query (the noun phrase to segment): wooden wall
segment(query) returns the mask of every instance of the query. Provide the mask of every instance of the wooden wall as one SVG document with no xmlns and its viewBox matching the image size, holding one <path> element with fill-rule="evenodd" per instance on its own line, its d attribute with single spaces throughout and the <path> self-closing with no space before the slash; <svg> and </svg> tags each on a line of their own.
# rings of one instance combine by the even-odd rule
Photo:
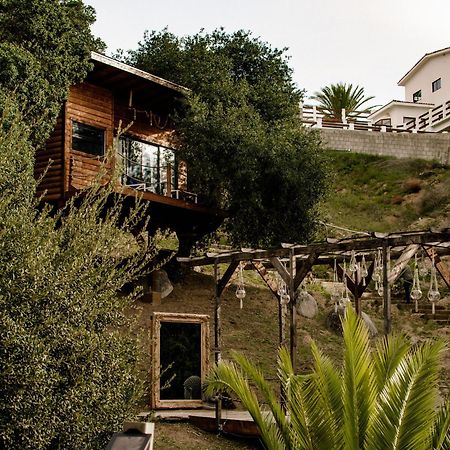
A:
<svg viewBox="0 0 450 450">
<path fill-rule="evenodd" d="M 121 123 L 122 129 L 132 124 L 126 132 L 138 139 L 172 148 L 175 146 L 173 125 L 164 117 L 139 111 L 135 111 L 124 104 L 118 103 L 110 90 L 87 83 L 82 83 L 71 87 L 69 96 L 63 107 L 56 126 L 47 143 L 45 148 L 37 152 L 35 171 L 36 177 L 40 177 L 46 168 L 47 172 L 39 187 L 38 194 L 42 195 L 46 191 L 44 200 L 51 201 L 63 199 L 66 192 L 81 189 L 91 184 L 97 175 L 102 162 L 104 158 L 72 149 L 72 122 L 76 121 L 105 130 L 105 143 L 106 149 L 112 149 L 115 131 Z M 186 189 L 187 172 L 185 164 L 181 161 L 179 169 L 180 181 L 179 188 Z M 50 158 L 53 162 L 48 168 Z"/>
<path fill-rule="evenodd" d="M 161 117 L 156 114 L 147 114 L 143 111 L 136 110 L 136 112 L 125 105 L 116 102 L 114 106 L 114 125 L 117 130 L 121 121 L 121 129 L 123 129 L 132 124 L 127 131 L 127 133 L 138 139 L 156 144 L 172 148 L 174 145 L 173 139 L 174 135 L 173 125 L 169 121 L 167 117 Z"/>
<path fill-rule="evenodd" d="M 62 111 L 58 117 L 56 126 L 49 138 L 44 148 L 37 151 L 35 158 L 35 167 L 34 171 L 36 179 L 40 179 L 45 172 L 45 174 L 37 188 L 37 195 L 41 196 L 46 192 L 45 200 L 52 201 L 61 199 L 63 195 L 63 161 L 64 123 L 64 112 Z"/>
<path fill-rule="evenodd" d="M 106 149 L 111 149 L 113 144 L 113 116 L 114 112 L 112 92 L 106 89 L 86 83 L 82 83 L 72 87 L 70 91 L 70 94 L 65 106 L 65 125 L 66 129 L 64 145 L 64 164 L 65 168 L 64 185 L 65 191 L 76 189 L 80 189 L 89 185 L 95 178 L 98 172 L 102 158 L 96 157 L 80 151 L 72 150 L 72 122 L 75 121 L 100 128 L 105 130 L 105 139 Z"/>
</svg>

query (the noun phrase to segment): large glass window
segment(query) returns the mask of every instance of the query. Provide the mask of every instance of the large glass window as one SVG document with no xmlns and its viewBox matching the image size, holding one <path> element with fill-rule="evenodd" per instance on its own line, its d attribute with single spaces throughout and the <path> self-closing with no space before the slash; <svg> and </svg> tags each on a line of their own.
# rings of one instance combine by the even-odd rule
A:
<svg viewBox="0 0 450 450">
<path fill-rule="evenodd" d="M 105 130 L 100 128 L 99 128 L 76 121 L 72 121 L 72 149 L 98 156 L 103 156 L 105 149 Z"/>
<path fill-rule="evenodd" d="M 174 151 L 168 148 L 136 140 L 126 136 L 120 138 L 120 152 L 123 162 L 123 184 L 134 188 L 152 192 L 162 195 L 166 195 L 171 190 L 177 189 L 177 177 Z"/>
</svg>

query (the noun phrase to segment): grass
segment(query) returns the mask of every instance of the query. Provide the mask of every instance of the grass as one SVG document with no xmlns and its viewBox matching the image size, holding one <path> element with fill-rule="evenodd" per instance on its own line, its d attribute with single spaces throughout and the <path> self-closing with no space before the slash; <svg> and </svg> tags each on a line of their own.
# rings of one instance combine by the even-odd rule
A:
<svg viewBox="0 0 450 450">
<path fill-rule="evenodd" d="M 325 221 L 336 225 L 354 230 L 387 232 L 435 226 L 445 222 L 449 212 L 450 194 L 450 172 L 448 168 L 435 162 L 360 154 L 329 151 L 328 155 L 333 174 L 333 180 L 331 192 L 321 208 Z M 425 221 L 423 215 L 427 216 Z"/>
</svg>

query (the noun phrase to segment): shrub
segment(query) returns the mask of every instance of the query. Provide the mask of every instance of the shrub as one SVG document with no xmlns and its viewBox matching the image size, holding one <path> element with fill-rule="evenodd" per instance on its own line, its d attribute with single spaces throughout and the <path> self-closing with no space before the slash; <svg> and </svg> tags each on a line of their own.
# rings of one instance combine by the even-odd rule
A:
<svg viewBox="0 0 450 450">
<path fill-rule="evenodd" d="M 422 188 L 422 182 L 420 179 L 416 178 L 409 178 L 403 183 L 403 188 L 406 193 L 419 193 Z"/>
<path fill-rule="evenodd" d="M 7 449 L 91 449 L 104 448 L 110 434 L 121 426 L 123 419 L 130 414 L 141 393 L 138 370 L 139 342 L 126 332 L 130 324 L 124 314 L 124 308 L 137 296 L 137 291 L 119 296 L 118 291 L 125 283 L 134 282 L 152 255 L 145 254 L 129 241 L 129 231 L 143 210 L 138 207 L 133 216 L 119 226 L 120 200 L 105 212 L 105 204 L 113 195 L 111 189 L 97 187 L 70 201 L 64 209 L 53 215 L 48 207 L 37 214 L 34 201 L 35 185 L 33 177 L 33 150 L 27 139 L 27 128 L 15 118 L 15 114 L 7 111 L 0 121 L 0 287 L 0 447 Z"/>
</svg>

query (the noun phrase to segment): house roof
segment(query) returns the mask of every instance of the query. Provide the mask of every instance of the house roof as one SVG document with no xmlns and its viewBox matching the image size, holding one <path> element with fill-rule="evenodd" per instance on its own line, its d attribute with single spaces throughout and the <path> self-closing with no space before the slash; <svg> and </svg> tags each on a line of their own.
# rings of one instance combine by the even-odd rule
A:
<svg viewBox="0 0 450 450">
<path fill-rule="evenodd" d="M 381 113 L 385 112 L 395 106 L 404 106 L 422 108 L 428 109 L 435 106 L 434 104 L 428 103 L 412 102 L 397 100 L 393 100 L 391 101 L 375 111 L 371 113 L 368 117 L 371 118 L 380 114 Z"/>
<path fill-rule="evenodd" d="M 449 52 L 450 52 L 450 47 L 447 47 L 433 52 L 427 53 L 401 78 L 397 84 L 400 86 L 404 86 L 405 84 L 412 75 L 422 66 L 430 59 L 437 56 L 442 56 Z"/>
<path fill-rule="evenodd" d="M 126 64 L 104 55 L 95 52 L 91 52 L 91 60 L 94 66 L 93 70 L 88 74 L 86 81 L 110 90 L 119 98 L 123 98 L 124 102 L 128 102 L 131 97 L 134 105 L 143 107 L 151 102 L 152 106 L 168 113 L 173 111 L 176 103 L 190 91 L 187 88 Z"/>
</svg>

